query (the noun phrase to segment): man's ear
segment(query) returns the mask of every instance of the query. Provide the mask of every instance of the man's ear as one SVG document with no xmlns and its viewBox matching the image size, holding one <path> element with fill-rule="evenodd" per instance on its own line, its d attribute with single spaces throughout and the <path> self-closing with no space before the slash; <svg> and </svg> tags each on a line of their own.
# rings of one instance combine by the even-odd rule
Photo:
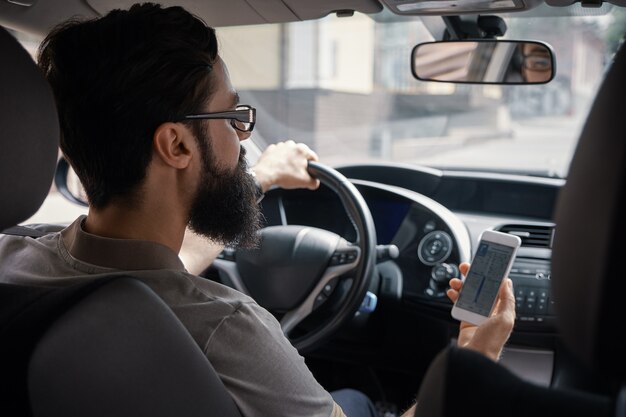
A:
<svg viewBox="0 0 626 417">
<path fill-rule="evenodd" d="M 166 122 L 157 127 L 153 136 L 153 149 L 155 156 L 160 159 L 163 163 L 177 169 L 183 169 L 187 168 L 192 158 L 193 151 L 195 148 L 195 139 L 187 127 L 180 123 Z"/>
</svg>

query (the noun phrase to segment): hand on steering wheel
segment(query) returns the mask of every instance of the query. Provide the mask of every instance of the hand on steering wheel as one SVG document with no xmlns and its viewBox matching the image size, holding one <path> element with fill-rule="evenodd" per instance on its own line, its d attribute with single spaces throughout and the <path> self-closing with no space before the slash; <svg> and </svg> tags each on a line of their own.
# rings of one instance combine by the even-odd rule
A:
<svg viewBox="0 0 626 417">
<path fill-rule="evenodd" d="M 356 232 L 355 242 L 349 242 L 337 234 L 317 228 L 304 226 L 273 226 L 262 229 L 259 248 L 252 250 L 226 250 L 221 258 L 214 261 L 214 266 L 228 275 L 236 288 L 252 296 L 261 305 L 271 311 L 285 312 L 281 320 L 283 330 L 288 338 L 297 325 L 318 307 L 322 308 L 324 302 L 342 277 L 349 276 L 352 282 L 342 303 L 330 318 L 316 328 L 290 340 L 299 351 L 309 350 L 328 338 L 353 316 L 360 306 L 367 291 L 375 267 L 376 251 L 376 232 L 371 214 L 363 198 L 354 186 L 343 175 L 331 168 L 313 161 L 308 161 L 308 172 L 337 194 L 353 224 Z"/>
</svg>

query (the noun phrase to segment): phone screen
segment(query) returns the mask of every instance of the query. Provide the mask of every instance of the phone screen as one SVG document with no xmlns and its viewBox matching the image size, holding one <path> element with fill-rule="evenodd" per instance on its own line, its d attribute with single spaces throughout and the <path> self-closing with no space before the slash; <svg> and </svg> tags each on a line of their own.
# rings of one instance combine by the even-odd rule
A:
<svg viewBox="0 0 626 417">
<path fill-rule="evenodd" d="M 466 278 L 458 300 L 455 306 L 483 316 L 488 316 L 498 292 L 515 248 L 491 242 L 481 241 L 467 277 Z"/>
</svg>

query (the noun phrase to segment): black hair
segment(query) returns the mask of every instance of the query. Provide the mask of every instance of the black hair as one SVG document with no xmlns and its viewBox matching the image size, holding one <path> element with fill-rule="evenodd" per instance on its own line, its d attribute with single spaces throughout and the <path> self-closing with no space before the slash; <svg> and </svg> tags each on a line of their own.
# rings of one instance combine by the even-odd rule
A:
<svg viewBox="0 0 626 417">
<path fill-rule="evenodd" d="M 45 39 L 40 47 L 38 61 L 52 87 L 58 107 L 61 129 L 61 149 L 82 182 L 91 205 L 96 208 L 103 208 L 113 201 L 132 203 L 139 197 L 137 192 L 145 176 L 152 154 L 152 138 L 157 127 L 164 122 L 180 120 L 186 114 L 200 112 L 212 93 L 211 69 L 217 59 L 218 47 L 214 29 L 210 28 L 199 18 L 179 7 L 163 8 L 157 4 L 136 4 L 128 10 L 115 10 L 100 18 L 88 21 L 70 20 L 56 27 Z"/>
</svg>

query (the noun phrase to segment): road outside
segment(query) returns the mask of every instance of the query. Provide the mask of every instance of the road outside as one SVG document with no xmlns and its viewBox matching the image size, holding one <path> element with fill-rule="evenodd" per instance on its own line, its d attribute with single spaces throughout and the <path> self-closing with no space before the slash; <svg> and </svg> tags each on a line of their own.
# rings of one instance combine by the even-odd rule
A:
<svg viewBox="0 0 626 417">
<path fill-rule="evenodd" d="M 500 170 L 516 170 L 530 172 L 542 170 L 548 175 L 565 176 L 579 136 L 581 127 L 580 120 L 567 117 L 544 117 L 512 122 L 512 137 L 472 138 L 441 138 L 439 143 L 425 143 L 420 145 L 419 139 L 415 141 L 416 148 L 422 147 L 426 156 L 402 160 L 398 158 L 399 161 L 429 166 L 446 167 L 478 168 Z"/>
</svg>

